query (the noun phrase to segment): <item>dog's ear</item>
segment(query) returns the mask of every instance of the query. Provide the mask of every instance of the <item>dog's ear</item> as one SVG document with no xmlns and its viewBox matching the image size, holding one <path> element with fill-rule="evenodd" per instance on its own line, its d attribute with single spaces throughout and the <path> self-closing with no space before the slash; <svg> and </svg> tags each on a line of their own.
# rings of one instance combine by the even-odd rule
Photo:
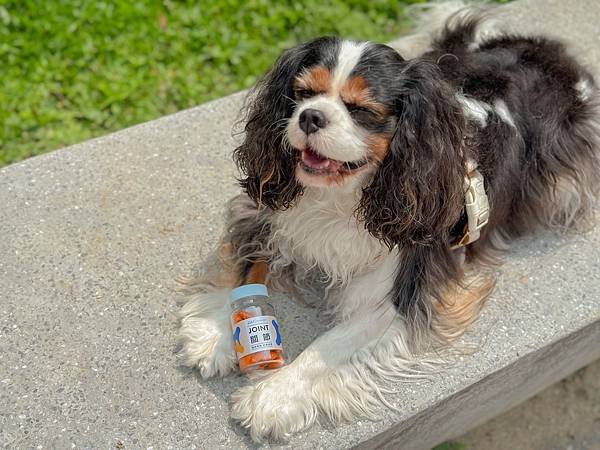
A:
<svg viewBox="0 0 600 450">
<path fill-rule="evenodd" d="M 461 269 L 449 246 L 450 231 L 459 219 L 464 205 L 463 181 L 465 172 L 463 135 L 465 130 L 464 116 L 452 89 L 442 78 L 436 65 L 423 61 L 410 61 L 400 74 L 395 110 L 397 122 L 389 150 L 370 184 L 364 190 L 358 212 L 370 233 L 392 248 L 398 246 L 400 261 L 390 298 L 410 326 L 412 339 L 416 342 L 424 335 L 429 335 L 434 322 L 435 302 L 444 305 L 448 287 L 459 282 Z"/>
<path fill-rule="evenodd" d="M 242 119 L 245 123 L 244 132 L 244 139 L 241 145 L 234 150 L 234 160 L 243 176 L 239 181 L 245 192 L 258 203 L 274 209 L 284 209 L 290 207 L 303 188 L 297 183 L 294 173 L 297 160 L 297 156 L 284 139 L 285 130 L 287 123 L 286 119 L 292 115 L 294 103 L 293 82 L 308 52 L 307 44 L 284 51 L 273 66 L 258 82 L 247 98 Z"/>
<path fill-rule="evenodd" d="M 395 112 L 397 123 L 388 152 L 370 184 L 364 189 L 358 212 L 369 232 L 381 240 L 391 248 L 397 245 L 428 245 L 436 241 L 447 239 L 451 227 L 458 221 L 464 201 L 463 180 L 465 171 L 464 166 L 463 143 L 464 121 L 462 112 L 451 88 L 442 78 L 436 65 L 423 61 L 409 62 L 400 75 L 395 103 Z"/>
</svg>

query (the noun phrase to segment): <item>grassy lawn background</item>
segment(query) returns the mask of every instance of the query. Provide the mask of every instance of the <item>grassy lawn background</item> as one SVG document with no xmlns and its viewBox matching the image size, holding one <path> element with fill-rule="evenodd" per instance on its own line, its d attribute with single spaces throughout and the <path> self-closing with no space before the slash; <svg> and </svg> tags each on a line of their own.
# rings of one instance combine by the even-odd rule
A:
<svg viewBox="0 0 600 450">
<path fill-rule="evenodd" d="M 0 0 L 0 166 L 164 115 L 249 87 L 268 67 L 282 50 L 298 42 L 323 34 L 337 34 L 349 37 L 385 41 L 399 34 L 406 25 L 405 6 L 420 0 L 335 0 L 325 3 L 318 0 L 277 1 L 260 0 L 176 1 L 124 0 L 90 2 L 81 0 Z"/>
</svg>

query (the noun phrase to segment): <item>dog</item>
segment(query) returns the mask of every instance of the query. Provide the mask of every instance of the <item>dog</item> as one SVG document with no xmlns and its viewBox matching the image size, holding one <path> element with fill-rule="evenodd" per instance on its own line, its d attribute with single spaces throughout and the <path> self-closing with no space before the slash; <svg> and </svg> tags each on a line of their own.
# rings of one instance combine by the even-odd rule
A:
<svg viewBox="0 0 600 450">
<path fill-rule="evenodd" d="M 514 238 L 545 229 L 562 231 L 580 227 L 589 221 L 598 196 L 600 168 L 600 98 L 592 76 L 568 52 L 563 43 L 541 36 L 528 37 L 495 32 L 481 33 L 487 13 L 474 8 L 454 12 L 431 41 L 429 51 L 407 61 L 391 46 L 324 36 L 285 51 L 251 92 L 245 108 L 243 141 L 234 151 L 243 193 L 229 202 L 226 231 L 219 245 L 221 268 L 202 282 L 208 291 L 184 305 L 181 312 L 180 354 L 184 364 L 199 369 L 201 377 L 225 376 L 237 368 L 230 328 L 229 289 L 245 283 L 267 283 L 271 288 L 301 295 L 316 278 L 325 285 L 323 308 L 333 315 L 331 328 L 309 345 L 295 360 L 278 370 L 258 374 L 232 396 L 232 415 L 256 441 L 285 439 L 324 417 L 335 423 L 371 416 L 385 399 L 377 386 L 379 381 L 399 380 L 422 368 L 428 352 L 449 346 L 472 323 L 494 284 L 485 270 Z"/>
</svg>

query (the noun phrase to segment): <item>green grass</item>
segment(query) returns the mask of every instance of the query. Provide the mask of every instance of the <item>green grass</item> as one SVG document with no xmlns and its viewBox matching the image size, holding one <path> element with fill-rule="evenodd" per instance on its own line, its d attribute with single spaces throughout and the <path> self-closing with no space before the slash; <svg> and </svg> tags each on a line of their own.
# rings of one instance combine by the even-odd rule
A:
<svg viewBox="0 0 600 450">
<path fill-rule="evenodd" d="M 334 0 L 326 3 L 319 0 L 276 1 L 260 0 L 179 1 L 123 0 L 108 1 L 26 0 L 0 0 L 0 166 L 183 109 L 248 87 L 264 72 L 282 50 L 298 42 L 323 34 L 337 34 L 349 37 L 385 41 L 398 34 L 405 24 L 404 6 L 419 0 Z"/>
</svg>

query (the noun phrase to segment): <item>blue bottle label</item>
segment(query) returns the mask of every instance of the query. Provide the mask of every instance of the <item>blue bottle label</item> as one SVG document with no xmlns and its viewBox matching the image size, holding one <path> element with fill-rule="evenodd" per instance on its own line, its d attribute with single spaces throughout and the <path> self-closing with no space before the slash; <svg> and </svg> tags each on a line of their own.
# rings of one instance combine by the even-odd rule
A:
<svg viewBox="0 0 600 450">
<path fill-rule="evenodd" d="M 274 316 L 258 316 L 241 321 L 233 324 L 233 332 L 234 344 L 238 359 L 242 358 L 247 355 L 261 351 L 270 350 L 282 350 L 281 335 L 279 329 L 279 324 Z"/>
</svg>

